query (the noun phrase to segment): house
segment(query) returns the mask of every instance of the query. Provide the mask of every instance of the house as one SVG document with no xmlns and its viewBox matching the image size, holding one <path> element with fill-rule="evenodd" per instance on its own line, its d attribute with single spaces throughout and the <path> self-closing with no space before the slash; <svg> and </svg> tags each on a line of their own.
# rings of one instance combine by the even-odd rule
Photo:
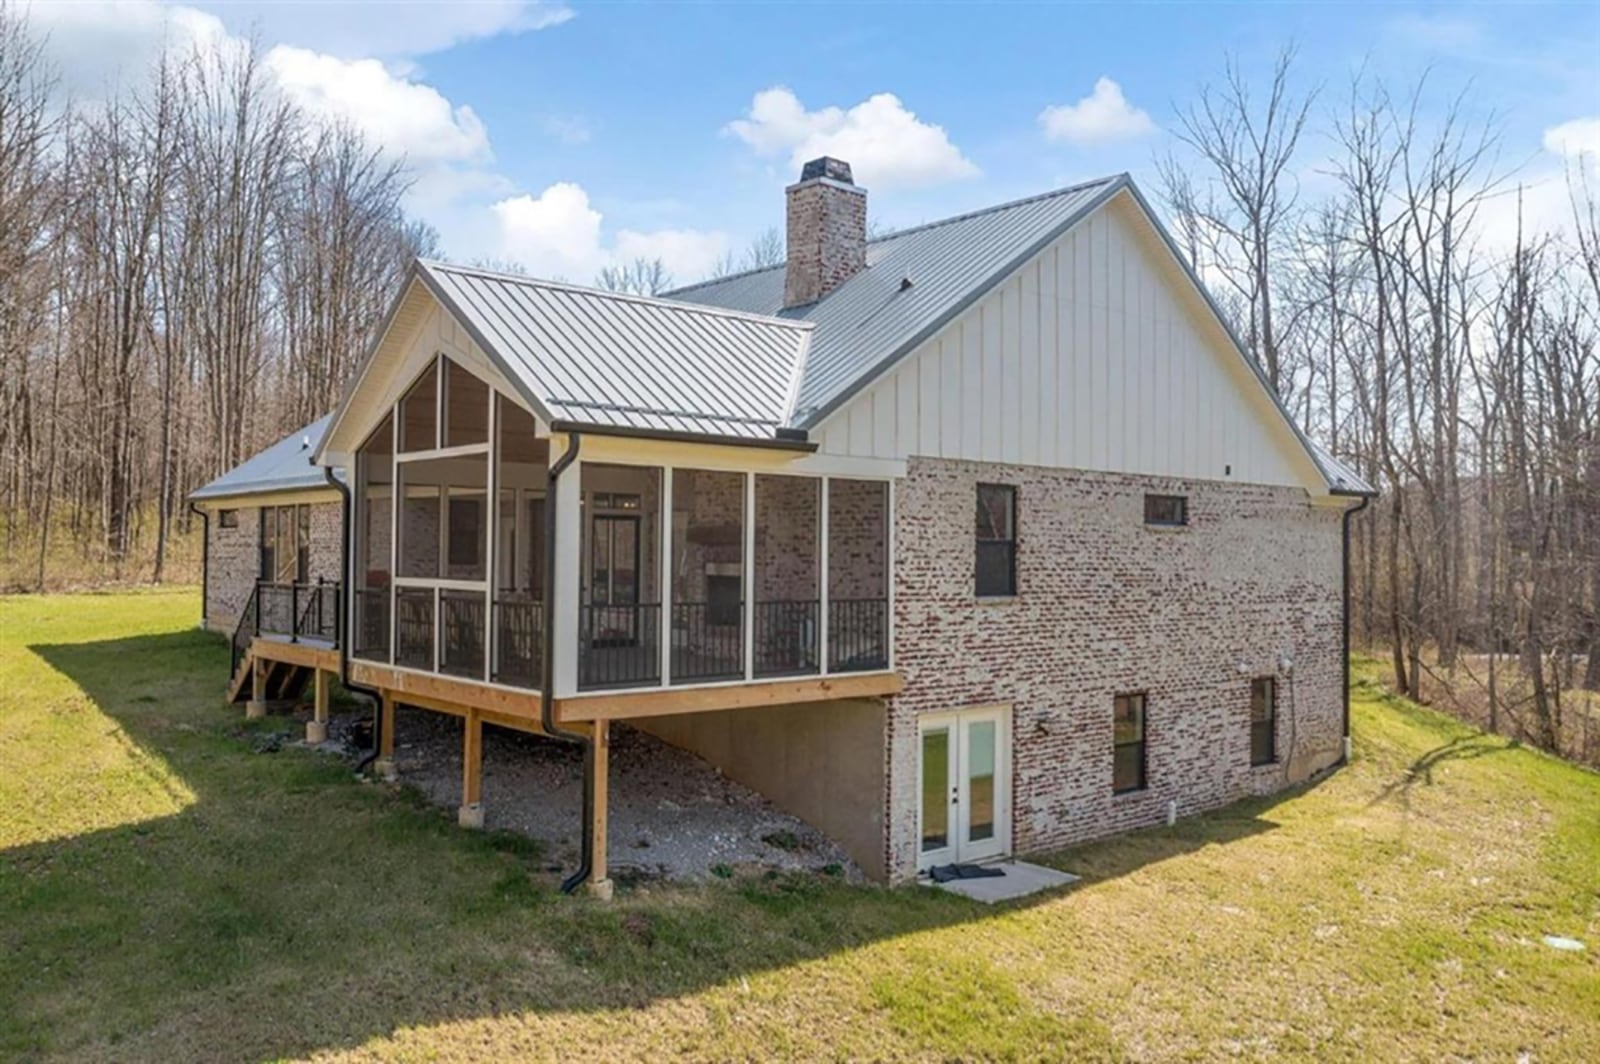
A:
<svg viewBox="0 0 1600 1064">
<path fill-rule="evenodd" d="M 837 839 L 872 876 L 902 882 L 930 866 L 1054 848 L 1208 809 L 1312 777 L 1345 756 L 1345 520 L 1371 490 L 1302 435 L 1252 364 L 1130 179 L 1120 175 L 868 240 L 865 194 L 841 161 L 817 159 L 787 191 L 787 262 L 646 299 L 421 260 L 414 266 L 374 348 L 315 443 L 285 441 L 260 459 L 289 451 L 340 496 L 346 543 L 337 632 L 312 630 L 317 562 L 289 567 L 282 546 L 262 546 L 259 586 L 244 581 L 224 513 L 259 504 L 259 543 L 289 543 L 270 477 L 198 494 L 212 511 L 208 619 L 244 618 L 235 689 L 260 706 L 274 678 L 338 672 L 381 703 L 378 755 L 391 753 L 395 703 L 461 716 L 466 730 L 461 821 L 481 823 L 481 727 L 488 722 L 578 742 L 585 752 L 584 859 L 568 883 L 605 890 L 609 727 L 622 721 L 693 751 Z"/>
</svg>

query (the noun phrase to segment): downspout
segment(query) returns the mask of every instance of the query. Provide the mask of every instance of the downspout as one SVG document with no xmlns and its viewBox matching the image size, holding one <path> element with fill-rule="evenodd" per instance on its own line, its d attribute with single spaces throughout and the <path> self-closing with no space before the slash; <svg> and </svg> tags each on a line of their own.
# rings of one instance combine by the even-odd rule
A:
<svg viewBox="0 0 1600 1064">
<path fill-rule="evenodd" d="M 1350 666 L 1351 638 L 1350 528 L 1351 517 L 1369 508 L 1371 496 L 1362 495 L 1358 505 L 1346 509 L 1342 516 L 1342 656 L 1341 663 L 1343 682 L 1343 748 L 1340 764 L 1346 764 L 1350 761 L 1352 736 L 1350 703 L 1351 693 Z"/>
<path fill-rule="evenodd" d="M 595 772 L 595 753 L 592 736 L 561 727 L 556 723 L 553 698 L 556 606 L 553 582 L 557 564 L 557 518 L 556 497 L 559 478 L 578 456 L 582 438 L 579 432 L 570 432 L 568 448 L 550 468 L 547 482 L 545 510 L 546 555 L 545 559 L 543 617 L 543 662 L 540 698 L 541 726 L 549 737 L 579 744 L 583 748 L 584 760 L 580 862 L 578 867 L 560 883 L 560 891 L 571 895 L 588 877 L 593 865 L 593 819 Z"/>
<path fill-rule="evenodd" d="M 380 692 L 371 687 L 355 684 L 348 679 L 349 649 L 352 628 L 347 622 L 354 609 L 353 554 L 351 549 L 352 495 L 350 488 L 335 475 L 332 467 L 324 466 L 322 470 L 325 480 L 338 491 L 341 497 L 341 590 L 344 597 L 339 613 L 339 678 L 341 686 L 347 690 L 368 697 L 373 703 L 372 749 L 355 767 L 357 776 L 378 758 L 381 747 L 382 697 Z"/>
<path fill-rule="evenodd" d="M 207 628 L 209 593 L 209 511 L 199 507 L 191 500 L 188 505 L 189 512 L 198 515 L 202 518 L 203 526 L 202 559 L 202 604 L 201 629 Z"/>
</svg>

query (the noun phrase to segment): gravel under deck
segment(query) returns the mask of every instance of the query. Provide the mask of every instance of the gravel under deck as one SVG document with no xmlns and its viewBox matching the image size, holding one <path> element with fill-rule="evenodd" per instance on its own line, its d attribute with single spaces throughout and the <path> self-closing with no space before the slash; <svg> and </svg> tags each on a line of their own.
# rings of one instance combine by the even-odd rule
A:
<svg viewBox="0 0 1600 1064">
<path fill-rule="evenodd" d="M 714 867 L 820 870 L 833 866 L 852 881 L 865 878 L 836 842 L 751 789 L 726 777 L 703 759 L 625 725 L 613 725 L 610 750 L 608 863 L 613 877 L 696 879 L 712 876 Z M 489 725 L 484 726 L 483 803 L 486 828 L 516 831 L 545 842 L 549 859 L 570 866 L 576 862 L 579 848 L 582 760 L 577 747 Z M 442 714 L 399 707 L 397 711 L 395 761 L 401 783 L 416 787 L 434 803 L 455 810 L 461 798 L 462 723 Z"/>
</svg>

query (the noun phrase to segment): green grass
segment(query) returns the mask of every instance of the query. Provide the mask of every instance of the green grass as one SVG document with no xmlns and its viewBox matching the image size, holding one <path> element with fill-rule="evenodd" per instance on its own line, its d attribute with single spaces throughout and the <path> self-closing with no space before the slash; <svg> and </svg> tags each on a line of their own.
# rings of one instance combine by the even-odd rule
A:
<svg viewBox="0 0 1600 1064">
<path fill-rule="evenodd" d="M 936 891 L 854 888 L 827 876 L 737 876 L 696 887 L 646 885 L 605 904 L 557 895 L 554 874 L 526 840 L 471 833 L 399 791 L 356 782 L 340 764 L 294 749 L 257 754 L 259 732 L 290 727 L 280 719 L 249 726 L 219 700 L 227 662 L 222 640 L 196 632 L 193 592 L 0 599 L 0 1059 L 255 1060 L 301 1057 L 460 1061 L 513 1058 L 1244 1060 L 1290 1057 L 1323 1060 L 1585 1060 L 1600 1038 L 1600 778 L 1358 685 L 1356 762 L 1318 786 L 1052 857 L 1086 878 L 1071 891 L 992 910 Z M 1586 940 L 1587 953 L 1559 953 L 1540 942 L 1548 932 Z"/>
</svg>

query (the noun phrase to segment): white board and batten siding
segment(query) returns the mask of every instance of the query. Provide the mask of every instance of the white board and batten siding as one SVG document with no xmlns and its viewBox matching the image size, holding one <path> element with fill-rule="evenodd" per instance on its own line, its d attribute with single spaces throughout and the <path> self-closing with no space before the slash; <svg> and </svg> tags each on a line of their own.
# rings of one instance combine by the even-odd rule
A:
<svg viewBox="0 0 1600 1064">
<path fill-rule="evenodd" d="M 813 433 L 823 454 L 902 459 L 917 456 L 1278 485 L 1320 485 L 1320 478 L 1294 436 L 1201 297 L 1130 198 L 1121 195 L 1087 218 L 1024 265 L 867 389 L 830 415 Z"/>
</svg>

